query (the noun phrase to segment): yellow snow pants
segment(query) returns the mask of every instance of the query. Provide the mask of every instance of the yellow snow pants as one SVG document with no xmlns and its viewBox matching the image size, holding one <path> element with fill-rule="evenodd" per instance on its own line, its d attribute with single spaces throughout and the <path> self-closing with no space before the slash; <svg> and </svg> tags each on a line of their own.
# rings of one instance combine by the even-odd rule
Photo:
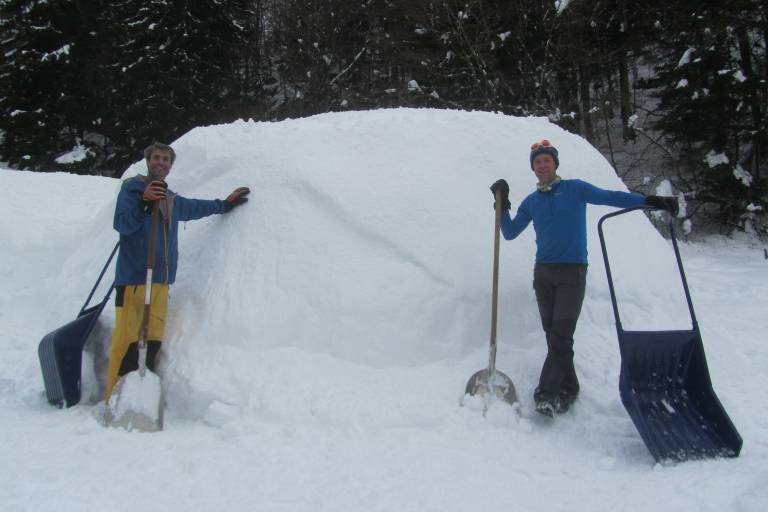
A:
<svg viewBox="0 0 768 512">
<path fill-rule="evenodd" d="M 144 285 L 127 285 L 116 287 L 116 318 L 110 349 L 105 400 L 109 400 L 113 388 L 121 376 L 138 368 L 138 342 L 144 311 Z M 160 348 L 164 335 L 167 312 L 169 286 L 165 284 L 153 284 L 151 291 L 151 303 L 148 336 L 147 367 L 154 372 L 155 358 Z"/>
</svg>

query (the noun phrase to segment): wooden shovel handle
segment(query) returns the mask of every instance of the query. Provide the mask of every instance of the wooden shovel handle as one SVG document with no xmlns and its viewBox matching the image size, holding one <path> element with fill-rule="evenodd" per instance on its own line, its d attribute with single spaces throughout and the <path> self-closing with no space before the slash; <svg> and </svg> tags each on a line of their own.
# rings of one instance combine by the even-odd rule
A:
<svg viewBox="0 0 768 512">
<path fill-rule="evenodd" d="M 139 339 L 139 348 L 143 349 L 146 345 L 148 338 L 149 323 L 151 306 L 151 296 L 153 277 L 153 269 L 154 265 L 158 218 L 159 205 L 156 199 L 152 205 L 151 224 L 148 245 L 147 270 L 145 285 L 144 308 Z"/>
<path fill-rule="evenodd" d="M 495 361 L 497 328 L 498 292 L 499 270 L 500 236 L 500 230 L 502 210 L 501 191 L 497 190 L 495 193 L 495 220 L 494 243 L 493 277 L 492 296 L 492 312 L 490 342 L 491 348 L 491 352 L 489 364 L 489 374 L 493 373 L 495 369 Z"/>
</svg>

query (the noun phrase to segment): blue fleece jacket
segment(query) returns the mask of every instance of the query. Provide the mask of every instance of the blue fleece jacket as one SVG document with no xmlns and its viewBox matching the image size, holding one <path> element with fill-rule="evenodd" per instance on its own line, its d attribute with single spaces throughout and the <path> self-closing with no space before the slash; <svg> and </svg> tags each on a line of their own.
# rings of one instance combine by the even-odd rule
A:
<svg viewBox="0 0 768 512">
<path fill-rule="evenodd" d="M 124 181 L 119 193 L 114 218 L 114 229 L 120 233 L 120 248 L 116 268 L 116 285 L 144 285 L 146 280 L 148 242 L 151 224 L 151 215 L 142 207 L 142 196 L 149 179 L 145 176 L 140 175 Z M 172 210 L 167 237 L 167 245 L 162 216 L 158 223 L 153 278 L 154 283 L 174 283 L 176 274 L 178 255 L 178 222 L 198 219 L 218 213 L 223 213 L 223 200 L 209 200 L 189 199 L 176 194 L 169 189 L 167 193 L 172 199 Z"/>
<path fill-rule="evenodd" d="M 605 190 L 578 179 L 560 181 L 548 192 L 536 191 L 525 198 L 519 207 L 515 217 L 511 218 L 509 211 L 502 211 L 501 228 L 505 240 L 515 239 L 533 220 L 537 246 L 536 263 L 587 263 L 586 210 L 586 203 L 626 208 L 643 204 L 645 199 L 641 194 Z"/>
</svg>

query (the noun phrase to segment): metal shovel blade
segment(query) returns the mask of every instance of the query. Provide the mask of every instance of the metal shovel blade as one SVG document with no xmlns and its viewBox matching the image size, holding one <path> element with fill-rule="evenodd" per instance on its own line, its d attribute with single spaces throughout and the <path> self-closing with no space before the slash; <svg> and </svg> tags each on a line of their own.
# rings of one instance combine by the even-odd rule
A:
<svg viewBox="0 0 768 512">
<path fill-rule="evenodd" d="M 518 401 L 514 385 L 509 377 L 501 371 L 495 370 L 489 377 L 489 373 L 488 369 L 484 369 L 477 372 L 471 376 L 466 386 L 465 393 L 471 396 L 479 395 L 484 398 L 488 398 L 493 397 L 499 400 L 503 400 L 511 405 Z"/>
<path fill-rule="evenodd" d="M 140 371 L 135 371 L 125 374 L 116 384 L 108 403 L 105 415 L 106 423 L 110 426 L 123 428 L 129 431 L 154 432 L 162 430 L 163 426 L 162 393 L 161 379 L 154 373 L 146 369 L 143 376 Z"/>
</svg>

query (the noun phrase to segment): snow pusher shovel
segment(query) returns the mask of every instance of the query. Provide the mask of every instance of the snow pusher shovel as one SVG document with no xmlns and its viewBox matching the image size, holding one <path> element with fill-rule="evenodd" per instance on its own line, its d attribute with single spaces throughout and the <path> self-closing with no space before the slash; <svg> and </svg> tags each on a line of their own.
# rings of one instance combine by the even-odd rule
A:
<svg viewBox="0 0 768 512">
<path fill-rule="evenodd" d="M 501 212 L 502 205 L 501 192 L 497 191 L 495 197 L 495 227 L 493 273 L 492 302 L 492 315 L 490 341 L 490 351 L 488 368 L 480 370 L 471 376 L 466 385 L 465 394 L 472 396 L 479 395 L 485 399 L 487 409 L 487 400 L 493 398 L 502 400 L 513 405 L 517 400 L 516 391 L 511 379 L 501 371 L 497 370 L 495 365 L 497 344 L 496 342 L 497 324 L 498 290 L 500 238 Z"/>
<path fill-rule="evenodd" d="M 70 407 L 78 403 L 81 398 L 81 386 L 82 356 L 83 348 L 99 317 L 109 299 L 114 287 L 113 283 L 101 302 L 89 308 L 87 306 L 101 281 L 119 246 L 118 242 L 108 259 L 97 280 L 75 320 L 68 323 L 45 335 L 39 343 L 38 352 L 46 395 L 49 403 L 62 407 Z"/>
<path fill-rule="evenodd" d="M 742 444 L 742 439 L 721 404 L 712 387 L 701 337 L 681 259 L 672 221 L 669 222 L 670 233 L 692 323 L 691 330 L 651 331 L 625 331 L 621 325 L 603 232 L 603 224 L 606 219 L 640 209 L 649 209 L 643 205 L 610 213 L 599 219 L 598 228 L 615 318 L 621 357 L 619 385 L 622 402 L 650 452 L 657 461 L 680 461 L 718 456 L 735 457 L 739 455 Z"/>
<path fill-rule="evenodd" d="M 146 365 L 147 353 L 147 345 L 151 308 L 151 297 L 158 216 L 158 202 L 154 200 L 152 209 L 144 303 L 144 308 L 138 343 L 138 369 L 122 376 L 115 385 L 106 408 L 106 421 L 108 425 L 125 429 L 152 432 L 162 430 L 162 388 L 159 376 L 148 370 Z"/>
</svg>

